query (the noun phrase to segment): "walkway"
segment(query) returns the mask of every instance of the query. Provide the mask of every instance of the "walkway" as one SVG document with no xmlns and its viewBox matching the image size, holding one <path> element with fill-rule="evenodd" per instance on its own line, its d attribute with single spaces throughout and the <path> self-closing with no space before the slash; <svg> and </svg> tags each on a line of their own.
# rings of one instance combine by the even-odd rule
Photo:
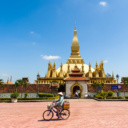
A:
<svg viewBox="0 0 128 128">
<path fill-rule="evenodd" d="M 46 110 L 48 102 L 37 102 L 17 103 L 0 103 L 0 128 L 101 128 L 128 128 L 128 102 L 122 101 L 124 102 L 100 102 L 92 100 L 85 100 L 83 99 L 79 100 L 69 99 L 71 108 L 70 110 L 71 112 L 71 117 L 67 120 L 56 120 L 56 115 L 52 121 L 44 121 L 42 118 L 42 112 Z"/>
</svg>

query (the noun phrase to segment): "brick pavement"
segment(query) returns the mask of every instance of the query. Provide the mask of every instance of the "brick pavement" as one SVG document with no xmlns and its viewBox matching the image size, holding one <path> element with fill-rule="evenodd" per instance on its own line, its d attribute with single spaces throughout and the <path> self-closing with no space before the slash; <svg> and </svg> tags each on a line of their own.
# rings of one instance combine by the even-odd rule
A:
<svg viewBox="0 0 128 128">
<path fill-rule="evenodd" d="M 46 111 L 46 109 L 48 102 L 37 102 L 17 103 L 0 103 L 0 128 L 101 128 L 99 127 L 106 128 L 128 128 L 128 102 L 126 101 L 120 102 L 122 101 L 116 102 L 100 102 L 91 100 L 87 100 L 81 99 L 82 100 L 77 100 L 72 99 L 70 102 L 71 110 L 70 108 L 71 113 L 71 117 L 67 120 L 56 120 L 56 116 L 54 116 L 53 120 L 49 121 L 44 121 L 42 118 L 42 114 L 45 109 Z"/>
</svg>

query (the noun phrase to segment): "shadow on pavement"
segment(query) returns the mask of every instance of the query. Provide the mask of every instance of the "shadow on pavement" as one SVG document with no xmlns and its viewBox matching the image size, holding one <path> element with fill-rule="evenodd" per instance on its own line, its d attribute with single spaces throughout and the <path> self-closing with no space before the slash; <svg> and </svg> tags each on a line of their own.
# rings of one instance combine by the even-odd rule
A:
<svg viewBox="0 0 128 128">
<path fill-rule="evenodd" d="M 63 119 L 50 119 L 52 120 L 48 120 L 51 121 L 61 121 Z M 39 122 L 42 121 L 48 121 L 46 120 L 38 120 Z"/>
</svg>

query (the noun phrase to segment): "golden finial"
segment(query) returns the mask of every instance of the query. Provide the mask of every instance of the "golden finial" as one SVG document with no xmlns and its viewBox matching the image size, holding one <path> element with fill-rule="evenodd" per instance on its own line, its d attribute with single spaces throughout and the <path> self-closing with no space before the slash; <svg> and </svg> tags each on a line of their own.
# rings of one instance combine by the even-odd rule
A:
<svg viewBox="0 0 128 128">
<path fill-rule="evenodd" d="M 63 65 L 62 62 L 61 60 L 61 65 Z"/>
<path fill-rule="evenodd" d="M 76 29 L 76 21 L 75 23 L 75 31 Z"/>
<path fill-rule="evenodd" d="M 89 61 L 89 66 L 91 66 L 91 63 Z"/>
</svg>

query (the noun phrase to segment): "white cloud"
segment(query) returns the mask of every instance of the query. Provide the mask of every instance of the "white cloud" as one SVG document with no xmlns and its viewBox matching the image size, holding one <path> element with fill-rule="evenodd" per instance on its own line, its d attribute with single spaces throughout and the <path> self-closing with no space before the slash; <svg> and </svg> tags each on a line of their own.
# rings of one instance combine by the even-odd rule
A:
<svg viewBox="0 0 128 128">
<path fill-rule="evenodd" d="M 60 59 L 62 57 L 58 56 L 50 56 L 52 55 L 49 56 L 45 55 L 41 55 L 42 58 L 47 60 L 56 59 Z"/>
<path fill-rule="evenodd" d="M 104 8 L 107 4 L 108 3 L 104 1 L 100 1 L 102 2 L 99 2 L 99 5 L 103 6 Z"/>
<path fill-rule="evenodd" d="M 30 34 L 34 34 L 34 31 L 30 31 Z"/>
<path fill-rule="evenodd" d="M 108 63 L 108 60 L 104 60 L 104 63 Z"/>
<path fill-rule="evenodd" d="M 32 45 L 36 45 L 36 42 L 32 42 Z"/>
<path fill-rule="evenodd" d="M 7 74 L 2 74 L 3 77 L 7 77 L 9 75 Z"/>
</svg>

